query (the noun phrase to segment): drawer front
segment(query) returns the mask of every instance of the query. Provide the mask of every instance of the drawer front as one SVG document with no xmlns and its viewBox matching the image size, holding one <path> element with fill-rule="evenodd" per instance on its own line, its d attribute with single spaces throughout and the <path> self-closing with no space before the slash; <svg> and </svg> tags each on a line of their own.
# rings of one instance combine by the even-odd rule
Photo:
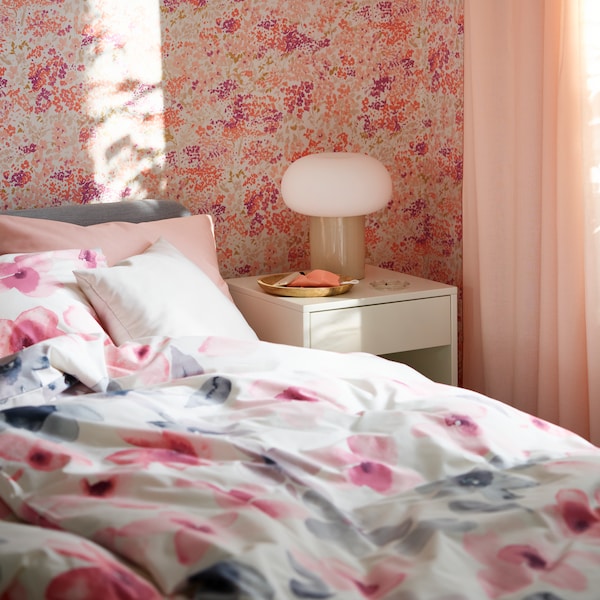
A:
<svg viewBox="0 0 600 600">
<path fill-rule="evenodd" d="M 431 298 L 342 309 L 312 313 L 310 321 L 310 347 L 344 352 L 361 351 L 378 355 L 448 345 L 452 343 L 451 300 L 449 296 Z"/>
</svg>

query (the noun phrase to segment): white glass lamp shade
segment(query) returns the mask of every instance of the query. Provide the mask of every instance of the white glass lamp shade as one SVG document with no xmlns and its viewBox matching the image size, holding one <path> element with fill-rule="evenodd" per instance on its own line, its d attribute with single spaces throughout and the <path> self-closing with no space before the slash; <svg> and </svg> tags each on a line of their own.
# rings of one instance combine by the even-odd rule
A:
<svg viewBox="0 0 600 600">
<path fill-rule="evenodd" d="M 392 197 L 392 179 L 385 166 L 375 158 L 359 153 L 323 153 L 304 156 L 290 165 L 284 174 L 281 185 L 282 196 L 287 206 L 296 212 L 311 216 L 310 236 L 312 269 L 323 269 L 355 278 L 364 278 L 365 247 L 364 242 L 364 216 L 383 208 Z"/>
</svg>

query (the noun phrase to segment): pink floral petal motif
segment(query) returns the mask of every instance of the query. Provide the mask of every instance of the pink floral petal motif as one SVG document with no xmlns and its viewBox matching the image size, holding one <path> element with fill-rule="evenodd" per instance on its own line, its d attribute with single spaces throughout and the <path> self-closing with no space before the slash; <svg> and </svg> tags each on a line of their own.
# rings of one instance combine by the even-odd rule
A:
<svg viewBox="0 0 600 600">
<path fill-rule="evenodd" d="M 148 385 L 164 382 L 169 379 L 170 371 L 169 362 L 165 355 L 150 345 L 133 342 L 127 342 L 118 347 L 111 344 L 108 338 L 105 352 L 109 376 L 115 378 L 126 376 L 135 372 L 141 383 Z"/>
<path fill-rule="evenodd" d="M 39 441 L 33 442 L 12 433 L 5 431 L 0 438 L 0 457 L 6 460 L 17 462 L 26 463 L 33 469 L 43 471 L 51 471 L 63 468 L 70 461 L 70 457 L 62 452 L 62 448 L 59 446 L 50 442 Z"/>
<path fill-rule="evenodd" d="M 14 326 L 13 321 L 8 319 L 0 319 L 0 356 L 7 356 L 14 353 L 14 351 L 12 348 L 10 337 Z"/>
<path fill-rule="evenodd" d="M 527 568 L 533 573 L 537 572 L 540 579 L 554 585 L 559 588 L 577 591 L 582 591 L 587 589 L 587 579 L 582 573 L 573 567 L 565 560 L 552 561 L 545 557 L 543 552 L 535 547 L 528 544 L 521 545 L 510 545 L 503 548 L 498 552 L 498 558 L 507 562 Z"/>
<path fill-rule="evenodd" d="M 397 462 L 397 451 L 395 441 L 390 436 L 376 435 L 355 435 L 348 438 L 347 442 L 350 449 L 356 454 L 365 458 L 382 461 L 393 464 Z"/>
<path fill-rule="evenodd" d="M 433 437 L 437 439 L 446 439 L 459 447 L 483 456 L 490 452 L 488 444 L 476 419 L 485 417 L 485 410 L 480 407 L 470 409 L 470 415 L 462 412 L 450 413 L 442 411 L 437 414 L 432 413 L 425 418 L 422 423 L 419 423 L 413 427 L 412 432 L 415 437 Z"/>
<path fill-rule="evenodd" d="M 493 533 L 481 534 L 466 534 L 464 538 L 465 549 L 484 567 L 477 575 L 490 598 L 499 598 L 509 593 L 513 593 L 523 589 L 537 581 L 548 583 L 564 590 L 581 591 L 587 589 L 587 578 L 571 564 L 580 565 L 582 560 L 596 560 L 595 555 L 572 551 L 563 552 L 557 557 L 552 557 L 546 542 L 542 540 L 535 543 L 511 544 L 503 544 L 500 536 Z"/>
<path fill-rule="evenodd" d="M 567 489 L 559 491 L 556 495 L 557 505 L 550 507 L 551 512 L 558 515 L 562 522 L 565 526 L 567 535 L 582 536 L 594 538 L 600 538 L 600 506 L 593 509 L 590 504 L 589 498 L 584 491 L 576 489 Z"/>
<path fill-rule="evenodd" d="M 133 449 L 118 451 L 108 456 L 104 459 L 119 465 L 135 465 L 141 468 L 146 468 L 153 463 L 159 463 L 173 468 L 177 468 L 181 469 L 187 466 L 195 466 L 203 464 L 203 461 L 195 457 L 177 452 L 172 450 L 162 449 Z"/>
<path fill-rule="evenodd" d="M 355 580 L 354 582 L 357 588 L 366 599 L 373 600 L 377 600 L 380 598 L 388 597 L 391 592 L 405 580 L 406 576 L 406 571 L 410 571 L 410 567 L 400 559 L 394 557 L 390 557 L 377 562 L 361 581 Z"/>
<path fill-rule="evenodd" d="M 480 428 L 470 416 L 463 414 L 450 414 L 445 416 L 444 420 L 445 426 L 454 428 L 454 431 L 466 437 L 477 437 L 481 434 Z"/>
<path fill-rule="evenodd" d="M 353 484 L 360 486 L 367 486 L 376 491 L 382 493 L 387 491 L 391 488 L 393 476 L 391 469 L 385 465 L 375 462 L 365 461 L 354 467 L 349 470 L 349 477 Z"/>
<path fill-rule="evenodd" d="M 498 535 L 492 533 L 479 535 L 475 534 L 466 534 L 464 538 L 465 550 L 485 567 L 478 572 L 478 578 L 490 598 L 497 598 L 509 593 L 513 593 L 526 587 L 532 583 L 533 579 L 532 574 L 526 569 L 515 568 L 506 561 L 499 561 L 497 555 L 502 543 Z"/>
<path fill-rule="evenodd" d="M 25 254 L 15 256 L 12 263 L 0 263 L 0 288 L 15 289 L 24 295 L 35 296 L 46 296 L 52 293 L 56 287 L 56 283 L 48 280 L 49 276 L 48 273 L 52 267 L 52 261 L 45 252 L 41 254 Z"/>
<path fill-rule="evenodd" d="M 89 496 L 106 498 L 114 495 L 116 491 L 118 481 L 118 477 L 106 477 L 106 478 L 93 482 L 93 483 L 86 479 L 81 480 L 82 492 Z"/>
<path fill-rule="evenodd" d="M 205 458 L 210 459 L 212 456 L 212 447 L 210 441 L 191 435 L 187 436 L 173 431 L 166 430 L 158 432 L 147 432 L 143 435 L 135 436 L 126 433 L 122 434 L 122 439 L 131 445 L 152 450 L 163 450 L 189 457 L 194 459 Z"/>
<path fill-rule="evenodd" d="M 56 314 L 43 307 L 36 307 L 23 312 L 19 315 L 12 324 L 9 340 L 9 347 L 10 353 L 14 353 L 41 341 L 66 334 L 58 328 L 58 318 Z"/>
<path fill-rule="evenodd" d="M 75 544 L 65 544 L 60 542 L 52 549 L 62 556 L 81 562 L 87 563 L 87 565 L 73 568 L 53 578 L 46 589 L 44 597 L 48 600 L 72 600 L 88 598 L 102 598 L 102 600 L 137 600 L 142 598 L 149 600 L 158 600 L 162 597 L 155 588 L 132 571 L 121 565 L 109 555 L 85 542 L 79 542 Z"/>
<path fill-rule="evenodd" d="M 215 545 L 216 535 L 216 531 L 208 525 L 199 525 L 187 524 L 176 531 L 174 537 L 174 543 L 178 561 L 182 564 L 187 565 L 193 564 L 200 560 L 211 547 Z"/>
<path fill-rule="evenodd" d="M 33 269 L 23 266 L 14 265 L 11 269 L 3 269 L 0 275 L 0 285 L 1 285 L 8 289 L 16 289 L 24 294 L 30 294 L 37 289 L 40 279 L 39 273 Z"/>
<path fill-rule="evenodd" d="M 91 269 L 106 265 L 106 260 L 103 254 L 99 253 L 95 250 L 89 249 L 83 249 L 79 254 L 78 258 L 85 263 L 87 267 Z"/>
<path fill-rule="evenodd" d="M 351 565 L 333 558 L 320 558 L 300 553 L 299 549 L 294 549 L 292 564 L 300 576 L 313 574 L 326 584 L 337 590 L 347 590 L 352 593 L 353 598 L 366 598 L 370 600 L 376 600 L 395 597 L 389 594 L 404 581 L 413 566 L 413 564 L 400 557 L 392 556 L 385 558 L 380 558 L 368 571 L 359 574 Z"/>
<path fill-rule="evenodd" d="M 140 566 L 151 567 L 153 562 L 152 540 L 173 540 L 175 548 L 175 555 L 180 564 L 188 565 L 198 561 L 209 550 L 225 540 L 227 535 L 227 529 L 235 523 L 238 515 L 234 512 L 223 513 L 206 520 L 201 520 L 176 512 L 163 512 L 150 517 L 131 522 L 117 528 L 109 527 L 99 530 L 94 536 L 94 540 L 99 544 L 127 558 Z"/>
<path fill-rule="evenodd" d="M 296 386 L 292 386 L 287 388 L 280 393 L 276 395 L 277 399 L 292 401 L 299 401 L 318 402 L 319 400 L 315 393 L 311 390 L 304 389 Z"/>
</svg>

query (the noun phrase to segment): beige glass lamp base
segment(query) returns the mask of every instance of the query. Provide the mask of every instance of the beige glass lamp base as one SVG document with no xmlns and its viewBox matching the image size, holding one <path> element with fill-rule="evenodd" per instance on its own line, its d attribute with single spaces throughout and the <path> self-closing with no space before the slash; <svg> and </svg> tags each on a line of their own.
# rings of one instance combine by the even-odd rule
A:
<svg viewBox="0 0 600 600">
<path fill-rule="evenodd" d="M 311 269 L 322 269 L 347 276 L 353 278 L 360 279 L 364 278 L 365 255 L 364 226 L 365 217 L 363 215 L 348 217 L 310 217 L 310 235 Z"/>
</svg>

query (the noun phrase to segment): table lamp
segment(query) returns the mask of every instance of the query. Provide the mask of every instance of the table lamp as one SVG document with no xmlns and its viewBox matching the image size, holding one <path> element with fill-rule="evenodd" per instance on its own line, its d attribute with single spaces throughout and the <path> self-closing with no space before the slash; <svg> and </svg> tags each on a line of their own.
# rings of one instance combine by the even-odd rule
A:
<svg viewBox="0 0 600 600">
<path fill-rule="evenodd" d="M 362 153 L 328 152 L 304 156 L 291 164 L 284 173 L 281 184 L 281 191 L 285 204 L 294 211 L 310 216 L 310 239 L 311 269 L 323 269 L 352 278 L 360 279 L 364 277 L 365 255 L 365 244 L 364 229 L 365 215 L 383 208 L 392 197 L 392 181 L 389 173 L 383 164 L 376 159 Z"/>
</svg>

